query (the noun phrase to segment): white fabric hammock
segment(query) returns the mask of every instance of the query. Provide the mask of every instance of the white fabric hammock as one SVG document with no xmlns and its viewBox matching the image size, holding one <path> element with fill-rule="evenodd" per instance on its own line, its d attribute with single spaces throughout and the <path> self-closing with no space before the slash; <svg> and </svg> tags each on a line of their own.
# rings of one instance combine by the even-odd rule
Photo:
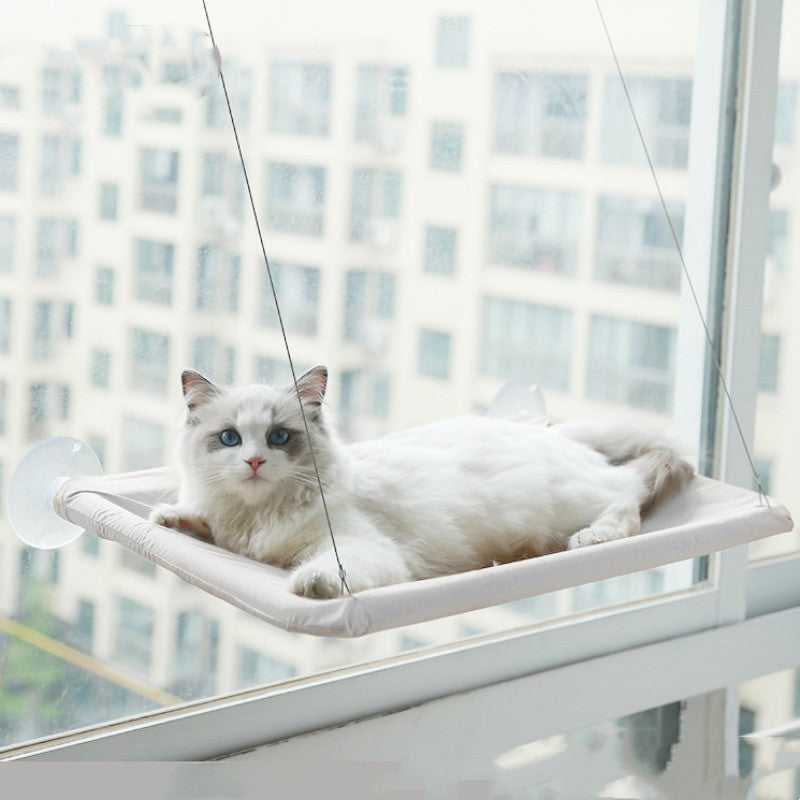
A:
<svg viewBox="0 0 800 800">
<path fill-rule="evenodd" d="M 697 476 L 681 494 L 662 504 L 644 520 L 642 533 L 634 537 L 469 572 L 364 591 L 352 596 L 320 601 L 297 596 L 288 589 L 288 572 L 227 551 L 185 533 L 154 525 L 146 519 L 151 508 L 159 502 L 174 502 L 177 491 L 177 474 L 172 467 L 123 474 L 69 479 L 54 497 L 54 508 L 60 516 L 101 537 L 119 543 L 204 590 L 276 626 L 293 631 L 325 636 L 352 637 L 505 603 L 700 556 L 790 530 L 793 522 L 786 508 L 773 501 L 762 506 L 756 493 Z"/>
</svg>

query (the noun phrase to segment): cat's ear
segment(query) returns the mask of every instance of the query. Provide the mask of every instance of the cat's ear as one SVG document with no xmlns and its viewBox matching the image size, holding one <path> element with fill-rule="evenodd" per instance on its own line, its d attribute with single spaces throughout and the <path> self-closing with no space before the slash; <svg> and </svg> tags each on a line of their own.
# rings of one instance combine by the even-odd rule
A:
<svg viewBox="0 0 800 800">
<path fill-rule="evenodd" d="M 324 398 L 327 384 L 328 372 L 326 367 L 322 366 L 315 366 L 302 375 L 297 381 L 297 386 L 303 406 L 314 412 L 318 413 Z"/>
<path fill-rule="evenodd" d="M 184 397 L 189 410 L 194 410 L 203 405 L 213 398 L 221 394 L 221 390 L 215 385 L 199 373 L 191 370 L 186 370 L 182 372 L 181 377 Z"/>
</svg>

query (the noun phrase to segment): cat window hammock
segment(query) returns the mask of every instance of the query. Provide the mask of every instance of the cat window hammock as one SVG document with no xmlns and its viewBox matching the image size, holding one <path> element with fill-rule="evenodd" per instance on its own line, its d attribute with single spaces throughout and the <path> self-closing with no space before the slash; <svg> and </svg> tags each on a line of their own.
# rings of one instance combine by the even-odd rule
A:
<svg viewBox="0 0 800 800">
<path fill-rule="evenodd" d="M 177 472 L 170 467 L 132 473 L 68 479 L 54 494 L 53 507 L 61 517 L 106 539 L 114 540 L 204 590 L 273 625 L 293 631 L 319 635 L 351 637 L 505 603 L 688 559 L 790 530 L 793 522 L 787 510 L 774 502 L 763 504 L 756 493 L 697 476 L 680 494 L 663 503 L 643 520 L 642 533 L 633 537 L 463 573 L 372 589 L 332 600 L 309 599 L 291 593 L 287 571 L 240 556 L 182 532 L 166 529 L 148 522 L 147 515 L 158 502 L 174 502 L 177 491 Z"/>
<path fill-rule="evenodd" d="M 583 584 L 678 562 L 792 530 L 792 519 L 786 509 L 756 493 L 697 476 L 680 493 L 660 505 L 643 519 L 642 532 L 637 536 L 462 573 L 381 587 L 329 600 L 300 597 L 290 591 L 288 571 L 243 557 L 186 533 L 161 527 L 148 521 L 149 512 L 159 503 L 175 503 L 178 487 L 177 470 L 164 468 L 99 477 L 99 464 L 93 453 L 77 440 L 61 437 L 40 443 L 20 463 L 9 484 L 8 515 L 17 533 L 30 545 L 52 549 L 74 540 L 83 529 L 122 545 L 206 591 L 275 626 L 307 634 L 352 637 L 519 600 Z M 210 20 L 203 2 L 215 59 L 240 157 L 244 180 L 259 233 L 258 219 Z M 653 176 L 686 278 L 692 285 L 654 170 Z M 625 83 L 599 4 L 595 1 L 624 87 Z M 277 308 L 278 302 L 263 239 L 260 243 Z M 278 309 L 287 357 L 293 376 L 294 367 Z M 730 399 L 718 360 L 717 374 Z M 637 122 L 642 148 L 648 151 Z M 636 114 L 628 96 L 630 110 L 636 122 Z"/>
</svg>

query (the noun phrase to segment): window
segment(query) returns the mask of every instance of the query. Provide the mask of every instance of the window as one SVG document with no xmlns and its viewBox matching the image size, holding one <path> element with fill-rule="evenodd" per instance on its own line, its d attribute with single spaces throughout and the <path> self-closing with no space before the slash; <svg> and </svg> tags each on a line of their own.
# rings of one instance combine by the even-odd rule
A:
<svg viewBox="0 0 800 800">
<path fill-rule="evenodd" d="M 576 193 L 527 187 L 501 185 L 490 187 L 491 201 L 489 239 L 489 256 L 492 262 L 533 270 L 574 275 L 577 263 L 581 216 L 581 199 Z"/>
<path fill-rule="evenodd" d="M 0 108 L 5 109 L 17 109 L 21 107 L 21 102 L 20 87 L 8 84 L 0 84 Z"/>
<path fill-rule="evenodd" d="M 0 216 L 0 273 L 9 273 L 14 271 L 15 255 L 16 221 L 14 217 L 6 216 Z"/>
<path fill-rule="evenodd" d="M 175 647 L 174 680 L 173 690 L 185 697 L 206 697 L 215 694 L 220 633 L 218 621 L 206 617 L 201 611 L 193 610 L 180 613 L 177 617 Z"/>
<path fill-rule="evenodd" d="M 470 35 L 470 20 L 465 17 L 443 17 L 438 20 L 437 32 L 436 63 L 438 67 L 453 68 L 460 68 L 467 67 L 469 63 Z"/>
<path fill-rule="evenodd" d="M 286 332 L 311 336 L 317 334 L 320 287 L 320 272 L 318 268 L 292 264 L 275 262 L 270 265 Z M 271 287 L 266 276 L 262 282 L 261 313 L 260 317 L 263 324 L 271 328 L 278 328 L 278 319 Z"/>
<path fill-rule="evenodd" d="M 158 242 L 140 239 L 136 241 L 136 260 L 135 297 L 139 300 L 165 305 L 170 305 L 172 301 L 173 289 L 174 261 L 174 244 L 167 242 Z"/>
<path fill-rule="evenodd" d="M 156 565 L 152 562 L 125 548 L 119 549 L 119 562 L 122 567 L 133 572 L 135 572 L 147 577 L 154 577 L 156 574 Z"/>
<path fill-rule="evenodd" d="M 268 684 L 294 677 L 297 671 L 294 666 L 247 647 L 240 645 L 239 651 L 238 684 L 243 688 L 251 686 Z"/>
<path fill-rule="evenodd" d="M 96 269 L 95 286 L 95 300 L 98 304 L 105 305 L 113 305 L 114 301 L 114 269 L 107 267 L 100 267 Z"/>
<path fill-rule="evenodd" d="M 315 166 L 275 162 L 269 165 L 267 221 L 272 229 L 301 235 L 318 237 L 323 234 L 324 226 L 325 184 L 325 170 L 321 167 Z"/>
<path fill-rule="evenodd" d="M 456 229 L 433 226 L 426 226 L 425 233 L 424 268 L 426 272 L 435 274 L 448 275 L 455 275 L 457 251 L 457 241 L 458 235 Z"/>
<path fill-rule="evenodd" d="M 430 167 L 435 170 L 456 171 L 461 169 L 463 153 L 463 125 L 455 123 L 434 122 L 432 127 L 431 138 Z"/>
<path fill-rule="evenodd" d="M 344 370 L 340 377 L 341 388 L 340 401 L 340 421 L 344 430 L 356 436 L 362 422 L 373 420 L 384 420 L 388 418 L 390 411 L 391 379 L 389 374 L 381 371 L 363 370 Z"/>
<path fill-rule="evenodd" d="M 78 643 L 83 650 L 91 652 L 94 643 L 95 623 L 95 604 L 89 600 L 79 599 L 74 626 L 74 633 Z M 95 537 L 89 537 L 94 539 L 97 541 Z"/>
<path fill-rule="evenodd" d="M 780 339 L 778 335 L 761 333 L 758 386 L 760 391 L 775 393 L 779 389 L 778 380 L 779 369 Z"/>
<path fill-rule="evenodd" d="M 110 373 L 111 355 L 108 351 L 100 350 L 96 350 L 92 353 L 91 376 L 91 381 L 93 385 L 102 388 L 108 388 L 110 384 Z"/>
<path fill-rule="evenodd" d="M 119 186 L 114 183 L 100 183 L 99 217 L 104 220 L 112 221 L 116 221 L 118 217 L 118 204 Z"/>
<path fill-rule="evenodd" d="M 401 212 L 402 190 L 402 174 L 393 170 L 382 170 L 367 168 L 358 168 L 353 171 L 350 223 L 350 236 L 352 240 L 365 242 L 381 247 L 385 247 L 392 243 L 394 236 L 393 220 L 399 218 Z"/>
<path fill-rule="evenodd" d="M 671 411 L 674 373 L 675 331 L 667 327 L 597 315 L 592 317 L 589 336 L 589 363 L 587 369 L 587 396 L 594 399 L 664 412 Z"/>
<path fill-rule="evenodd" d="M 199 310 L 214 312 L 236 312 L 239 306 L 240 262 L 239 256 L 228 253 L 220 245 L 210 243 L 202 245 L 197 251 L 195 307 Z"/>
<path fill-rule="evenodd" d="M 78 221 L 69 219 L 44 218 L 39 220 L 37 236 L 37 261 L 36 272 L 39 277 L 52 278 L 58 276 L 62 265 L 66 259 L 75 258 L 78 254 Z"/>
<path fill-rule="evenodd" d="M 627 81 L 628 89 L 643 131 L 650 140 L 649 147 L 654 166 L 671 169 L 685 169 L 688 161 L 688 146 L 692 91 L 692 82 L 684 78 L 657 78 L 629 77 Z M 635 127 L 631 124 L 623 129 L 613 121 L 631 116 L 625 95 L 617 76 L 611 76 L 606 79 L 602 149 L 604 159 L 610 163 L 644 165 L 644 160 Z"/>
<path fill-rule="evenodd" d="M 395 278 L 393 274 L 385 272 L 371 272 L 363 270 L 351 270 L 347 272 L 345 288 L 345 304 L 344 337 L 346 341 L 357 342 L 380 353 L 387 346 L 388 324 L 395 316 Z"/>
<path fill-rule="evenodd" d="M 795 141 L 797 117 L 798 83 L 779 83 L 777 93 L 775 127 L 775 144 L 779 146 L 791 146 Z"/>
<path fill-rule="evenodd" d="M 271 66 L 271 85 L 270 130 L 277 133 L 296 134 L 307 136 L 328 136 L 329 125 L 331 94 L 331 69 L 327 64 L 291 62 L 273 62 Z"/>
<path fill-rule="evenodd" d="M 144 148 L 140 154 L 140 209 L 163 213 L 176 214 L 178 203 L 179 153 L 177 151 L 149 148 Z"/>
<path fill-rule="evenodd" d="M 494 131 L 495 148 L 498 153 L 519 154 L 553 158 L 580 159 L 584 153 L 584 143 L 587 114 L 588 76 L 569 73 L 537 73 L 514 71 L 504 71 L 497 74 L 495 94 Z"/>
<path fill-rule="evenodd" d="M 418 369 L 420 374 L 429 377 L 445 380 L 449 378 L 450 366 L 451 335 L 443 332 L 424 329 L 419 333 L 418 356 Z"/>
<path fill-rule="evenodd" d="M 8 412 L 7 413 L 8 390 L 7 382 L 4 380 L 0 380 L 0 435 L 5 435 L 7 427 L 6 423 Z M 5 477 L 0 468 L 0 478 Z"/>
<path fill-rule="evenodd" d="M 150 669 L 152 658 L 153 641 L 155 629 L 155 614 L 152 608 L 127 597 L 121 596 L 117 598 L 116 608 L 117 622 L 115 628 L 114 655 L 117 660 L 140 673 L 146 675 Z"/>
<path fill-rule="evenodd" d="M 643 201 L 632 198 L 602 196 L 598 199 L 596 241 L 595 273 L 599 279 L 663 290 L 678 291 L 681 279 L 681 266 L 670 228 L 659 202 L 652 200 Z M 674 229 L 680 241 L 683 222 L 683 211 L 673 203 L 669 210 Z"/>
<path fill-rule="evenodd" d="M 168 335 L 135 327 L 131 334 L 131 351 L 129 381 L 130 387 L 138 391 L 166 395 L 169 377 L 170 341 Z"/>
<path fill-rule="evenodd" d="M 236 372 L 236 348 L 224 344 L 214 336 L 205 336 L 194 339 L 193 348 L 192 367 L 211 380 L 226 385 L 234 385 Z"/>
<path fill-rule="evenodd" d="M 34 309 L 32 345 L 32 358 L 38 359 L 52 358 L 55 339 L 54 306 L 51 301 L 38 301 Z"/>
<path fill-rule="evenodd" d="M 145 469 L 161 465 L 164 457 L 166 438 L 166 431 L 162 424 L 138 418 L 129 417 L 124 420 L 123 429 L 124 433 L 123 448 L 123 470 L 130 470 Z"/>
<path fill-rule="evenodd" d="M 19 137 L 15 134 L 0 132 L 0 191 L 13 191 L 17 189 L 18 181 L 19 145 Z"/>
<path fill-rule="evenodd" d="M 408 110 L 408 70 L 402 67 L 358 66 L 356 74 L 355 140 L 372 142 L 384 150 L 394 151 L 402 144 L 404 130 L 401 126 Z"/>
<path fill-rule="evenodd" d="M 544 388 L 565 391 L 569 388 L 572 352 L 572 314 L 569 310 L 495 297 L 486 297 L 483 303 L 481 369 L 485 375 L 506 379 L 520 379 Z"/>
<path fill-rule="evenodd" d="M 63 190 L 64 169 L 63 158 L 63 141 L 61 137 L 55 136 L 45 136 L 42 140 L 40 170 L 40 190 L 43 196 L 55 196 L 61 194 Z"/>
</svg>

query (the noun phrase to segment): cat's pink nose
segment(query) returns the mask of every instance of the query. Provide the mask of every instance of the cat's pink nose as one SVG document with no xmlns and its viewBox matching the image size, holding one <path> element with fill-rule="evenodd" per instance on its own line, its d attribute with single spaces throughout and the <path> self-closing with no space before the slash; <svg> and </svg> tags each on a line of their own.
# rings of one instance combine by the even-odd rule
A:
<svg viewBox="0 0 800 800">
<path fill-rule="evenodd" d="M 257 456 L 255 456 L 245 460 L 250 466 L 254 476 L 257 472 L 260 467 L 264 462 L 264 459 Z"/>
</svg>

